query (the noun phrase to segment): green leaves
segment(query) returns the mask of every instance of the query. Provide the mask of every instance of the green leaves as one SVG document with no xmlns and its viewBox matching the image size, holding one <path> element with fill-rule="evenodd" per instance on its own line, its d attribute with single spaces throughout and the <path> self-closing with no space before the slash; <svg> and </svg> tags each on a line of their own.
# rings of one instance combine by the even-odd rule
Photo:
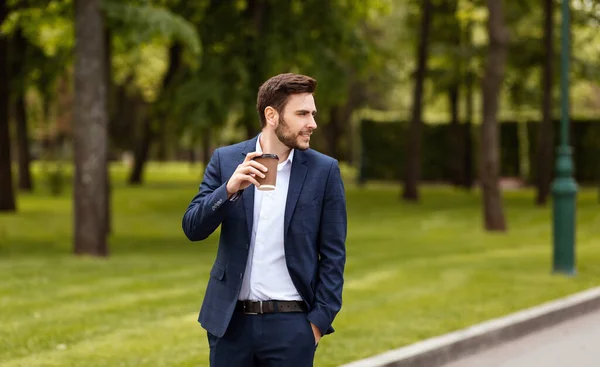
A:
<svg viewBox="0 0 600 367">
<path fill-rule="evenodd" d="M 180 15 L 176 14 L 165 8 L 152 5 L 138 5 L 125 3 L 114 0 L 103 0 L 103 8 L 107 17 L 107 21 L 110 27 L 126 31 L 133 43 L 140 44 L 149 42 L 158 37 L 164 39 L 173 41 L 175 40 L 185 44 L 194 55 L 199 56 L 201 52 L 201 43 L 197 32 L 193 24 L 192 24 Z"/>
<path fill-rule="evenodd" d="M 24 35 L 32 45 L 37 46 L 47 57 L 57 57 L 62 52 L 69 52 L 72 48 L 74 44 L 74 38 L 72 16 L 72 8 L 70 0 L 52 0 L 43 5 L 38 2 L 26 3 L 22 1 L 14 1 L 12 9 L 9 16 L 2 25 L 1 29 L 3 33 L 12 34 L 18 27 L 22 28 Z"/>
</svg>

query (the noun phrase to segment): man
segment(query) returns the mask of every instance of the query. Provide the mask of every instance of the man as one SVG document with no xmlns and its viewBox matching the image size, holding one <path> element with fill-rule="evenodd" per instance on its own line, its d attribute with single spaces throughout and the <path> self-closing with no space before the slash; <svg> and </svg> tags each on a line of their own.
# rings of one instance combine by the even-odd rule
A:
<svg viewBox="0 0 600 367">
<path fill-rule="evenodd" d="M 299 367 L 312 366 L 316 347 L 322 335 L 333 333 L 332 323 L 341 306 L 347 225 L 345 194 L 337 160 L 309 149 L 311 135 L 317 127 L 315 120 L 316 109 L 313 94 L 317 81 L 307 76 L 287 73 L 274 76 L 261 86 L 258 93 L 257 108 L 263 129 L 257 137 L 241 143 L 216 149 L 207 166 L 198 194 L 194 197 L 183 218 L 183 230 L 190 240 L 199 241 L 208 237 L 221 225 L 219 245 L 198 320 L 208 333 L 211 367 L 233 366 L 238 367 L 266 366 Z M 264 152 L 279 156 L 275 191 L 257 191 L 257 176 L 263 178 L 267 168 L 253 159 Z"/>
</svg>

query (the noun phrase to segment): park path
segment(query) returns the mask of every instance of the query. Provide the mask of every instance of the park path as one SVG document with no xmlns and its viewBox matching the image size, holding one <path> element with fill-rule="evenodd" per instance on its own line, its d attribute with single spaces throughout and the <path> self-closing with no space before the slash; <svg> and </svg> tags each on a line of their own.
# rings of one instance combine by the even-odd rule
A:
<svg viewBox="0 0 600 367">
<path fill-rule="evenodd" d="M 482 352 L 444 365 L 444 367 L 559 367 L 600 367 L 600 310 L 595 312 L 570 320 L 510 342 L 505 343 Z"/>
</svg>

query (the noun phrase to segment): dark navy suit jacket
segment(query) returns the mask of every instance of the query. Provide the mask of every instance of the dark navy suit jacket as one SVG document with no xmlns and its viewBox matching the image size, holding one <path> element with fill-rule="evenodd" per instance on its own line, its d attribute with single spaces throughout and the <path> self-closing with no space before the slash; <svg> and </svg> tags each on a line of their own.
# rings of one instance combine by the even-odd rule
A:
<svg viewBox="0 0 600 367">
<path fill-rule="evenodd" d="M 284 245 L 286 262 L 292 281 L 308 308 L 307 319 L 325 335 L 333 332 L 332 323 L 341 308 L 342 298 L 343 274 L 346 256 L 345 246 L 347 222 L 345 194 L 338 163 L 335 159 L 309 149 L 305 151 L 295 150 L 293 159 L 284 219 Z M 208 237 L 221 225 L 219 244 L 216 259 L 212 269 L 198 320 L 207 331 L 218 337 L 223 336 L 231 319 L 240 291 L 248 257 L 253 218 L 254 198 L 254 186 L 247 187 L 239 199 L 233 202 L 228 199 L 226 184 L 239 164 L 243 162 L 247 153 L 255 151 L 257 137 L 247 141 L 216 149 L 206 168 L 199 192 L 193 199 L 184 215 L 182 223 L 183 231 L 191 241 L 200 241 Z"/>
</svg>

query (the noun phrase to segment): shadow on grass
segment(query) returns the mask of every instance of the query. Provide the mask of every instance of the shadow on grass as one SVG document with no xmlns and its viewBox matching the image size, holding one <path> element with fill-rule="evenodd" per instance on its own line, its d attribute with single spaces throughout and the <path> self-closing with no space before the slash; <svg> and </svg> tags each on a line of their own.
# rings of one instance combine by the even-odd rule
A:
<svg viewBox="0 0 600 367">
<path fill-rule="evenodd" d="M 213 236 L 202 242 L 192 242 L 187 240 L 183 234 L 180 236 L 131 236 L 121 235 L 115 238 L 109 238 L 109 246 L 110 256 L 116 256 L 138 254 L 158 255 L 157 254 L 178 256 L 181 255 L 208 255 L 216 253 L 218 237 Z M 37 239 L 21 239 L 9 241 L 0 238 L 0 257 L 4 258 L 13 257 L 25 257 L 29 256 L 40 257 L 52 257 L 70 255 L 74 253 L 73 249 L 73 245 L 70 238 L 65 242 L 65 237 L 60 237 L 60 240 L 56 239 L 39 240 Z"/>
</svg>

